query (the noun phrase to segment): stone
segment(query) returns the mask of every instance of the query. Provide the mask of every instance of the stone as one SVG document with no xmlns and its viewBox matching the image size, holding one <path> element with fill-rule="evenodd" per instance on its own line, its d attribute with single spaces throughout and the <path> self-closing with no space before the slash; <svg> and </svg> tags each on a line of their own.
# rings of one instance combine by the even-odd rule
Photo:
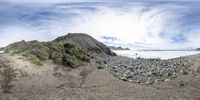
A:
<svg viewBox="0 0 200 100">
<path fill-rule="evenodd" d="M 132 79 L 128 79 L 128 82 L 133 82 L 133 80 Z"/>
<path fill-rule="evenodd" d="M 103 59 L 109 64 L 109 66 L 114 75 L 119 74 L 119 76 L 116 76 L 123 80 L 134 83 L 145 84 L 159 84 L 159 83 L 168 81 L 173 78 L 177 77 L 178 73 L 179 74 L 178 70 L 181 73 L 184 73 L 184 69 L 183 71 L 179 70 L 180 67 L 180 70 L 183 66 L 184 68 L 183 63 L 188 63 L 185 58 L 175 58 L 166 60 L 156 59 L 143 59 L 145 58 L 136 59 L 124 57 L 117 56 L 115 57 L 111 57 L 109 61 L 107 59 Z M 120 67 L 117 67 L 118 66 Z"/>
<path fill-rule="evenodd" d="M 145 84 L 149 85 L 153 84 L 153 82 L 148 80 L 148 81 L 145 82 Z"/>
<path fill-rule="evenodd" d="M 114 69 L 115 72 L 119 71 L 117 70 L 119 69 Z"/>
<path fill-rule="evenodd" d="M 180 74 L 181 73 L 184 75 L 188 75 L 188 73 L 184 70 L 180 70 Z"/>
<path fill-rule="evenodd" d="M 125 77 L 120 77 L 121 80 L 126 81 L 127 81 L 127 78 Z"/>
<path fill-rule="evenodd" d="M 165 79 L 165 82 L 170 81 L 170 79 Z"/>
<path fill-rule="evenodd" d="M 166 73 L 165 76 L 170 76 L 172 74 L 170 73 Z"/>
<path fill-rule="evenodd" d="M 158 84 L 162 81 L 160 79 L 156 79 L 154 82 L 157 84 Z"/>
<path fill-rule="evenodd" d="M 140 83 L 140 81 L 138 80 L 135 82 Z"/>
</svg>

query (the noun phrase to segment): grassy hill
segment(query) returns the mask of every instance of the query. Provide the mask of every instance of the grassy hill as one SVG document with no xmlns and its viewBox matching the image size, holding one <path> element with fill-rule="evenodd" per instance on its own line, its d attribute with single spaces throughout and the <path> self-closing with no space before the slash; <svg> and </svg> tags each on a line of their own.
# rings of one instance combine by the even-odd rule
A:
<svg viewBox="0 0 200 100">
<path fill-rule="evenodd" d="M 11 44 L 6 47 L 5 48 L 5 53 L 18 54 L 23 56 L 33 63 L 39 66 L 42 66 L 44 61 L 49 60 L 53 60 L 54 63 L 64 65 L 69 66 L 73 68 L 83 65 L 88 62 L 90 62 L 92 52 L 93 53 L 104 53 L 113 56 L 117 55 L 111 51 L 107 46 L 102 43 L 98 41 L 92 37 L 86 34 L 80 33 L 74 33 L 72 34 L 67 34 L 69 35 L 59 37 L 52 41 L 46 42 L 30 41 L 27 42 L 23 40 L 23 41 L 18 42 Z"/>
</svg>

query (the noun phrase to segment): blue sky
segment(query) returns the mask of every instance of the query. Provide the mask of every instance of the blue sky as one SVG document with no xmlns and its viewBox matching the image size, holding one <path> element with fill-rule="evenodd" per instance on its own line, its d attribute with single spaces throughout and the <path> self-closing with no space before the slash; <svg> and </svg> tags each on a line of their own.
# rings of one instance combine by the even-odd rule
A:
<svg viewBox="0 0 200 100">
<path fill-rule="evenodd" d="M 105 1 L 85 0 L 20 0 L 0 0 L 0 47 L 5 46 L 13 42 L 19 41 L 23 39 L 26 40 L 34 40 L 47 41 L 52 40 L 59 36 L 65 35 L 68 33 L 85 33 L 89 34 L 105 44 L 110 45 L 122 46 L 131 48 L 136 49 L 184 49 L 195 48 L 200 47 L 200 1 L 186 1 L 182 0 L 176 1 L 152 1 L 137 1 L 131 2 L 127 0 L 127 2 L 122 2 L 121 0 L 117 0 L 114 2 L 107 0 Z"/>
</svg>

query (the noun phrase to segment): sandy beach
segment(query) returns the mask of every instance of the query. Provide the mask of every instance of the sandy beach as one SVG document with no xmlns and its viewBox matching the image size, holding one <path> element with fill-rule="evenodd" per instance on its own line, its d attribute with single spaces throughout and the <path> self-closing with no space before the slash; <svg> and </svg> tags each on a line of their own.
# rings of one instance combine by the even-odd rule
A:
<svg viewBox="0 0 200 100">
<path fill-rule="evenodd" d="M 103 69 L 97 69 L 94 61 L 87 65 L 74 69 L 67 68 L 53 64 L 51 61 L 47 61 L 42 67 L 39 67 L 30 63 L 29 61 L 24 61 L 23 57 L 17 56 L 13 56 L 6 54 L 1 54 L 0 57 L 1 62 L 6 59 L 10 61 L 9 64 L 16 74 L 10 83 L 14 87 L 8 91 L 11 93 L 6 93 L 0 92 L 0 99 L 3 100 L 200 100 L 200 84 L 199 69 L 200 55 L 192 56 L 191 66 L 187 68 L 189 75 L 178 75 L 178 77 L 172 80 L 158 84 L 148 85 L 144 85 L 133 83 L 126 82 L 115 77 L 111 74 L 107 68 Z M 3 77 L 1 75 L 1 80 Z M 1 86 L 1 90 L 3 89 Z"/>
</svg>

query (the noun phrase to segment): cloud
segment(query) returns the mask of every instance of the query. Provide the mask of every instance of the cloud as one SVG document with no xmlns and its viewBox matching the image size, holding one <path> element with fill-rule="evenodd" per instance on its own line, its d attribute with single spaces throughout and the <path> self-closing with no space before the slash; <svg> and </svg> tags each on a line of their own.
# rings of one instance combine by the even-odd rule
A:
<svg viewBox="0 0 200 100">
<path fill-rule="evenodd" d="M 1 0 L 5 2 L 19 3 L 59 3 L 72 2 L 84 2 L 95 1 L 97 0 Z"/>
<path fill-rule="evenodd" d="M 0 45 L 3 46 L 8 45 L 10 43 L 15 42 L 21 40 L 25 40 L 23 39 L 27 40 L 31 40 L 34 36 L 35 38 L 37 37 L 39 39 L 37 36 L 38 35 L 34 33 L 34 31 L 27 28 L 16 26 L 10 26 L 12 27 L 7 27 L 2 30 L 1 31 L 1 38 L 0 42 L 1 40 Z M 19 32 L 21 33 L 18 33 Z"/>
<path fill-rule="evenodd" d="M 4 46 L 15 41 L 19 41 L 23 39 L 28 40 L 32 40 L 37 39 L 43 41 L 51 40 L 56 37 L 70 33 L 76 32 L 81 33 L 87 33 L 91 35 L 97 39 L 109 45 L 119 45 L 137 49 L 156 48 L 160 49 L 171 48 L 193 48 L 200 47 L 198 36 L 200 36 L 200 25 L 198 22 L 200 21 L 199 4 L 195 2 L 147 2 L 115 2 L 111 3 L 99 2 L 88 2 L 82 3 L 78 2 L 74 3 L 65 2 L 69 0 L 61 0 L 59 4 L 56 3 L 52 0 L 55 4 L 48 3 L 42 4 L 27 4 L 9 3 L 5 3 L 0 8 L 0 35 L 2 39 L 0 39 L 0 46 Z M 11 2 L 20 2 L 17 0 L 8 0 Z"/>
<path fill-rule="evenodd" d="M 82 32 L 89 33 L 93 36 L 97 38 L 103 35 L 104 36 L 109 36 L 116 37 L 120 39 L 121 44 L 127 44 L 131 43 L 140 42 L 145 44 L 149 44 L 149 43 L 153 46 L 158 47 L 169 42 L 171 40 L 170 39 L 160 36 L 160 34 L 165 27 L 167 27 L 166 25 L 169 20 L 173 19 L 173 13 L 169 11 L 168 11 L 162 6 L 149 9 L 144 7 L 144 6 L 139 5 L 139 6 L 124 8 L 118 9 L 120 8 L 106 7 L 101 7 L 94 13 L 84 13 L 81 18 L 75 19 L 74 18 L 73 24 L 74 24 L 70 29 L 71 32 Z M 118 42 L 120 41 L 115 41 Z"/>
</svg>

